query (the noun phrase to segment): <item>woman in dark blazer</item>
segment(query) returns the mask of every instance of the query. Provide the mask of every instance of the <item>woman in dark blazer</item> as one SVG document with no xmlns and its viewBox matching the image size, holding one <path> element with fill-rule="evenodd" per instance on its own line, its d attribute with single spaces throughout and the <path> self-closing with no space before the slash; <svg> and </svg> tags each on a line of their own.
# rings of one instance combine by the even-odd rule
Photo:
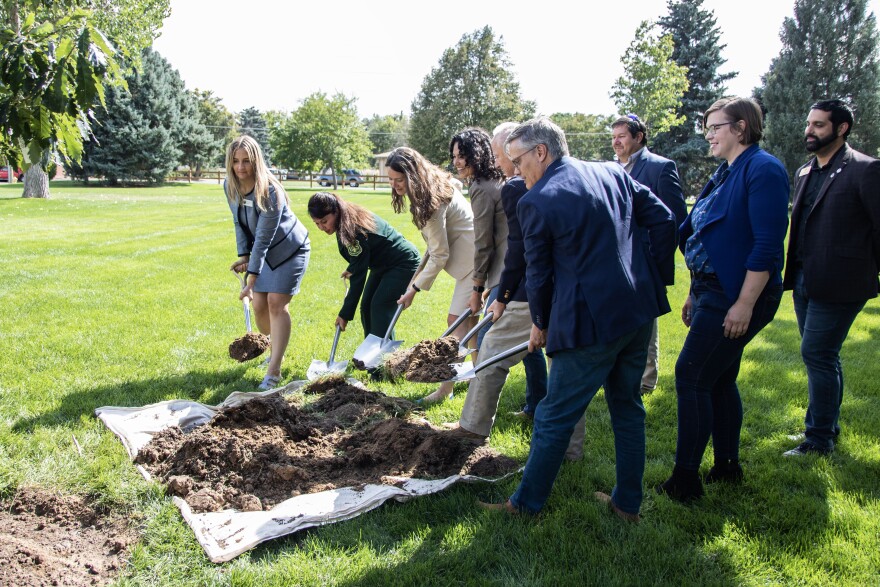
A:
<svg viewBox="0 0 880 587">
<path fill-rule="evenodd" d="M 739 482 L 743 473 L 739 463 L 739 443 L 743 412 L 737 379 L 744 347 L 761 329 L 772 321 L 781 300 L 784 241 L 788 224 L 789 182 L 787 172 L 778 160 L 758 147 L 763 124 L 760 106 L 746 98 L 724 98 L 714 103 L 704 115 L 704 126 L 713 156 L 725 159 L 709 181 L 680 229 L 679 243 L 692 277 L 690 292 L 682 310 L 682 321 L 690 328 L 676 365 L 676 387 L 678 403 L 678 437 L 673 475 L 655 489 L 677 500 L 690 501 L 703 495 L 703 486 L 698 472 L 710 435 L 713 441 L 714 465 L 705 477 L 705 482 Z"/>
<path fill-rule="evenodd" d="M 267 170 L 259 144 L 251 136 L 240 136 L 229 145 L 226 158 L 227 178 L 224 187 L 234 223 L 239 258 L 230 266 L 234 272 L 247 272 L 247 280 L 239 298 L 252 297 L 257 327 L 260 332 L 271 336 L 271 353 L 268 360 L 267 374 L 259 386 L 261 390 L 273 389 L 279 385 L 281 364 L 290 337 L 291 321 L 288 307 L 291 299 L 298 291 L 309 260 L 310 246 L 308 231 L 290 209 L 288 197 L 282 186 Z"/>
</svg>

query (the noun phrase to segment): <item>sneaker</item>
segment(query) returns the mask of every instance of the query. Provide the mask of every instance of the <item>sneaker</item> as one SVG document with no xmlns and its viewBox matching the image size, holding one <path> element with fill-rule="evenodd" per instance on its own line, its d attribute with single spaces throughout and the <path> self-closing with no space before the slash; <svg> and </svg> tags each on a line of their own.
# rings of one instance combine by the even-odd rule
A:
<svg viewBox="0 0 880 587">
<path fill-rule="evenodd" d="M 822 448 L 808 441 L 804 441 L 796 447 L 783 453 L 783 456 L 790 457 L 805 456 L 803 455 L 814 454 L 824 456 L 830 455 L 833 451 L 833 448 Z"/>
<path fill-rule="evenodd" d="M 277 388 L 280 381 L 280 376 L 272 375 L 267 374 L 257 388 L 261 391 L 266 391 L 271 390 Z"/>
</svg>

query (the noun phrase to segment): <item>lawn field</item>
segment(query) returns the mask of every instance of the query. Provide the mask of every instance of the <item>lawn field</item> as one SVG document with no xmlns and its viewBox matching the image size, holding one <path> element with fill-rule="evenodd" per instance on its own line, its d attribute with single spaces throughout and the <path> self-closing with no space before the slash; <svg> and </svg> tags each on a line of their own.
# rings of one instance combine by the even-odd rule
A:
<svg viewBox="0 0 880 587">
<path fill-rule="evenodd" d="M 740 486 L 708 486 L 706 498 L 687 507 L 652 492 L 672 470 L 676 436 L 675 361 L 686 331 L 677 316 L 687 289 L 687 273 L 679 255 L 677 283 L 669 292 L 673 312 L 661 318 L 661 373 L 659 389 L 647 398 L 647 461 L 641 525 L 625 524 L 592 499 L 594 490 L 609 491 L 614 483 L 613 439 L 607 409 L 601 392 L 588 410 L 585 459 L 564 464 L 544 513 L 538 519 L 504 516 L 478 509 L 476 499 L 500 501 L 513 492 L 520 476 L 496 485 L 463 485 L 407 503 L 388 503 L 355 519 L 268 542 L 224 565 L 210 563 L 161 486 L 145 482 L 129 461 L 121 444 L 92 414 L 100 406 L 138 406 L 179 397 L 216 405 L 235 390 L 252 391 L 264 376 L 258 361 L 240 365 L 227 357 L 227 345 L 245 331 L 236 278 L 227 270 L 236 256 L 231 216 L 218 184 L 174 184 L 156 188 L 85 187 L 61 181 L 51 185 L 52 200 L 20 199 L 21 186 L 0 186 L 0 304 L 0 498 L 31 485 L 90 495 L 131 518 L 143 535 L 116 584 L 125 586 L 450 585 L 880 585 L 880 301 L 872 300 L 857 319 L 842 352 L 847 386 L 841 415 L 842 435 L 834 456 L 785 459 L 780 454 L 797 443 L 786 436 L 800 432 L 807 401 L 806 380 L 790 293 L 786 295 L 775 320 L 747 348 L 739 378 L 745 409 L 741 456 L 746 478 Z M 293 335 L 282 370 L 283 382 L 303 378 L 312 358 L 326 360 L 345 288 L 339 274 L 346 268 L 333 238 L 317 230 L 306 214 L 306 203 L 313 190 L 297 187 L 290 190 L 294 211 L 311 228 L 312 254 L 300 295 L 292 301 Z M 400 319 L 396 334 L 410 344 L 443 332 L 453 281 L 443 273 L 430 292 L 421 293 Z M 532 429 L 509 415 L 524 399 L 524 374 L 518 365 L 507 382 L 490 445 L 524 463 Z M 358 188 L 339 193 L 374 210 L 424 250 L 424 243 L 407 214 L 392 213 L 389 192 Z M 425 411 L 434 424 L 457 419 L 465 399 L 462 386 L 454 399 Z M 415 400 L 432 390 L 431 385 L 379 383 L 371 388 Z M 363 337 L 356 320 L 341 338 L 336 360 L 348 359 Z M 711 467 L 711 445 L 702 466 Z"/>
</svg>

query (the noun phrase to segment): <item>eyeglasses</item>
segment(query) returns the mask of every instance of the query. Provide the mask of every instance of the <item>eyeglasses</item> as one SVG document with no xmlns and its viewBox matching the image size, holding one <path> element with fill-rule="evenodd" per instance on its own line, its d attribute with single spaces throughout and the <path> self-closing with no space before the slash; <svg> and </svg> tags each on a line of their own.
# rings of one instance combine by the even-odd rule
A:
<svg viewBox="0 0 880 587">
<path fill-rule="evenodd" d="M 715 135 L 722 126 L 734 124 L 738 121 L 730 121 L 728 122 L 715 124 L 711 125 L 707 125 L 704 131 L 704 136 L 709 136 L 710 134 Z"/>
<path fill-rule="evenodd" d="M 514 166 L 519 169 L 522 158 L 528 153 L 532 151 L 542 144 L 538 143 L 531 148 L 524 152 L 514 159 L 510 160 Z"/>
</svg>

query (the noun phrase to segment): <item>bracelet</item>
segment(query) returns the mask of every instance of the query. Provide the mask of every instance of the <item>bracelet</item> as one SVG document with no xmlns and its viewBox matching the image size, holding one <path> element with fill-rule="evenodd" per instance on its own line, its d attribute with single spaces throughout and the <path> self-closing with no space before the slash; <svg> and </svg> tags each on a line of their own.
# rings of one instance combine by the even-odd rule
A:
<svg viewBox="0 0 880 587">
<path fill-rule="evenodd" d="M 476 285 L 474 286 L 473 287 L 473 291 L 477 293 L 482 293 L 485 291 L 485 287 L 484 286 L 480 286 Z"/>
<path fill-rule="evenodd" d="M 417 292 L 421 292 L 422 290 L 414 284 L 412 284 L 412 286 L 413 290 Z"/>
</svg>

